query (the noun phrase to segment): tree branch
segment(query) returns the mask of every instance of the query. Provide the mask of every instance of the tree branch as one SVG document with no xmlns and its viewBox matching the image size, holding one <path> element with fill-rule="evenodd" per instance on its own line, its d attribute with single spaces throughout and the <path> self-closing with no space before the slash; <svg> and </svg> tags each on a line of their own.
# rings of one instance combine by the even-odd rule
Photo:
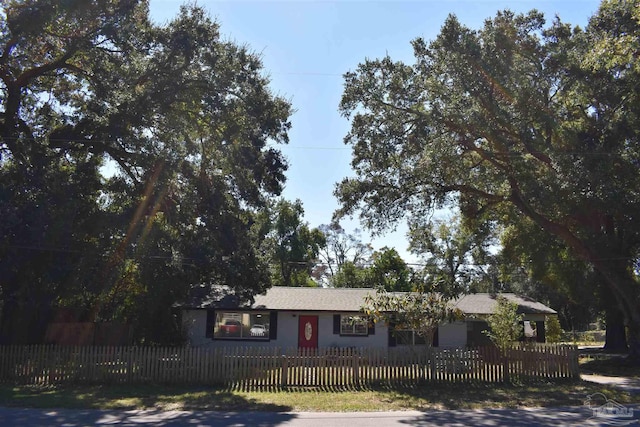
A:
<svg viewBox="0 0 640 427">
<path fill-rule="evenodd" d="M 76 51 L 71 49 L 60 57 L 53 61 L 27 70 L 21 73 L 15 80 L 15 84 L 21 88 L 25 87 L 30 80 L 34 78 L 42 76 L 48 72 L 61 68 L 65 65 L 67 60 L 71 58 Z"/>
<path fill-rule="evenodd" d="M 454 185 L 444 185 L 439 187 L 439 189 L 446 193 L 454 192 L 458 192 L 478 196 L 492 203 L 501 203 L 509 200 L 507 196 L 498 195 L 486 192 L 474 187 L 468 185 L 460 184 L 456 184 Z"/>
</svg>

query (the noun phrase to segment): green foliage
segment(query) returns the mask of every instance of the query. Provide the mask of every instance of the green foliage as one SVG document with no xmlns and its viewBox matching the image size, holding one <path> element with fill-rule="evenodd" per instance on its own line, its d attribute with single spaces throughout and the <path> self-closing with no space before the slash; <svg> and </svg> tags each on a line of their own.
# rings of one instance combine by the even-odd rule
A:
<svg viewBox="0 0 640 427">
<path fill-rule="evenodd" d="M 640 291 L 632 271 L 640 249 L 640 193 L 628 189 L 640 188 L 639 160 L 640 156 L 640 68 L 637 63 L 640 26 L 637 1 L 606 0 L 584 30 L 574 28 L 556 19 L 548 26 L 539 12 L 517 15 L 509 11 L 500 12 L 477 30 L 468 29 L 452 16 L 446 20 L 437 38 L 429 43 L 422 39 L 413 40 L 415 62 L 412 66 L 389 58 L 365 60 L 356 70 L 345 74 L 345 88 L 340 107 L 342 113 L 351 119 L 351 129 L 344 141 L 353 147 L 352 164 L 357 176 L 344 179 L 335 190 L 341 204 L 338 216 L 358 212 L 369 228 L 386 229 L 405 217 L 428 218 L 434 208 L 458 206 L 464 219 L 488 226 L 494 224 L 519 229 L 523 216 L 540 228 L 546 238 L 558 239 L 573 256 L 594 268 L 628 321 L 632 351 L 640 357 Z"/>
<path fill-rule="evenodd" d="M 498 295 L 496 308 L 492 314 L 488 316 L 486 320 L 490 329 L 483 331 L 494 343 L 500 349 L 504 352 L 510 344 L 519 339 L 522 334 L 522 325 L 519 323 L 523 321 L 523 316 L 517 313 L 518 305 L 510 301 L 506 298 Z"/>
<path fill-rule="evenodd" d="M 507 284 L 501 291 L 525 295 L 544 303 L 558 311 L 559 319 L 566 329 L 583 329 L 610 303 L 616 308 L 615 303 L 604 294 L 608 293 L 602 279 L 590 264 L 576 257 L 560 239 L 549 236 L 528 218 L 522 218 L 517 225 L 507 227 L 501 236 L 502 248 L 500 254 L 501 261 L 500 270 L 502 280 Z"/>
<path fill-rule="evenodd" d="M 550 316 L 546 316 L 545 321 L 545 334 L 546 342 L 553 343 L 561 342 L 562 331 L 558 317 L 559 316 L 552 315 Z"/>
<path fill-rule="evenodd" d="M 265 242 L 267 250 L 271 254 L 273 266 L 272 280 L 275 286 L 318 286 L 311 278 L 312 269 L 318 258 L 320 248 L 326 244 L 325 236 L 318 228 L 311 229 L 303 220 L 304 210 L 301 203 L 298 199 L 293 203 L 283 199 L 276 204 L 273 209 L 273 216 L 270 235 Z"/>
<path fill-rule="evenodd" d="M 369 262 L 373 250 L 371 244 L 364 243 L 361 239 L 360 232 L 357 228 L 353 234 L 348 234 L 337 221 L 330 224 L 326 225 L 321 225 L 319 228 L 324 235 L 327 243 L 321 247 L 319 255 L 322 264 L 317 265 L 314 271 L 314 276 L 319 280 L 324 281 L 331 286 L 336 287 L 350 287 L 342 285 L 349 282 L 343 279 L 348 275 L 350 280 L 354 278 L 352 273 L 354 266 L 362 267 Z M 344 272 L 345 267 L 350 272 Z M 350 286 L 353 287 L 362 287 L 360 286 Z"/>
<path fill-rule="evenodd" d="M 415 290 L 420 284 L 419 279 L 411 267 L 408 266 L 395 249 L 384 247 L 382 249 L 373 253 L 371 257 L 372 263 L 370 266 L 359 266 L 352 262 L 345 262 L 340 269 L 331 279 L 330 283 L 333 287 L 368 288 L 381 288 L 391 292 L 405 292 Z"/>
<path fill-rule="evenodd" d="M 51 314 L 51 307 L 59 301 L 70 298 L 77 292 L 75 284 L 79 282 L 87 283 L 99 272 L 100 251 L 105 245 L 103 236 L 95 234 L 94 230 L 109 224 L 98 208 L 98 191 L 101 182 L 91 162 L 78 161 L 77 165 L 58 162 L 47 168 L 35 168 L 25 171 L 12 164 L 7 164 L 0 168 L 0 281 L 2 312 L 4 316 L 1 326 L 2 335 L 10 335 L 14 343 L 31 343 L 46 330 L 46 324 Z M 71 194 L 81 195 L 69 200 Z"/>
<path fill-rule="evenodd" d="M 465 224 L 456 216 L 447 221 L 435 223 L 430 219 L 412 218 L 410 225 L 410 248 L 413 253 L 420 256 L 424 259 L 423 278 L 424 282 L 429 283 L 438 291 L 450 297 L 455 297 L 479 286 L 479 282 L 486 280 L 487 273 L 481 268 L 490 262 L 488 250 L 489 245 L 494 243 L 490 227 L 481 230 L 474 224 Z"/>
<path fill-rule="evenodd" d="M 381 287 L 390 292 L 405 292 L 414 291 L 417 284 L 415 280 L 414 272 L 400 256 L 396 250 L 392 248 L 383 247 L 380 251 L 376 251 L 373 255 L 373 264 L 369 271 L 369 279 L 371 286 L 377 288 Z"/>
<path fill-rule="evenodd" d="M 432 346 L 434 333 L 440 324 L 448 321 L 452 321 L 462 318 L 462 314 L 460 310 L 453 307 L 450 300 L 435 292 L 425 292 L 393 293 L 380 288 L 375 295 L 367 295 L 362 310 L 376 322 L 383 322 L 397 329 L 411 329 L 424 338 L 429 346 Z"/>
<path fill-rule="evenodd" d="M 357 265 L 351 262 L 345 262 L 337 273 L 332 276 L 330 282 L 331 286 L 337 288 L 362 288 L 371 287 L 370 275 L 370 271 L 368 267 L 357 266 Z"/>
<path fill-rule="evenodd" d="M 0 279 L 2 311 L 0 338 L 3 342 L 39 341 L 52 311 L 59 306 L 76 308 L 83 320 L 120 320 L 135 324 L 136 339 L 164 343 L 178 325 L 170 307 L 187 294 L 190 284 L 228 284 L 244 299 L 270 287 L 267 264 L 259 248 L 267 235 L 254 226 L 268 201 L 281 192 L 287 166 L 282 154 L 272 144 L 288 142 L 290 103 L 271 93 L 258 55 L 221 37 L 218 26 L 199 6 L 184 6 L 170 23 L 158 26 L 149 20 L 147 1 L 16 1 L 2 2 L 0 26 L 0 145 L 0 208 L 3 219 L 0 247 Z"/>
</svg>

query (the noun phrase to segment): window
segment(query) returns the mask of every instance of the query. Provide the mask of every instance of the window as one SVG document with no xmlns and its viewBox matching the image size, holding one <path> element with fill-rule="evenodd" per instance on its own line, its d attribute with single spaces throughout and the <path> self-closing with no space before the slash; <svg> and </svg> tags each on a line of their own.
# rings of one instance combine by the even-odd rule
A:
<svg viewBox="0 0 640 427">
<path fill-rule="evenodd" d="M 340 323 L 340 335 L 358 335 L 367 336 L 369 333 L 369 321 L 367 317 L 363 316 L 346 315 L 342 315 Z"/>
<path fill-rule="evenodd" d="M 415 330 L 398 329 L 393 332 L 396 340 L 397 345 L 426 345 L 426 338 L 416 333 Z"/>
<path fill-rule="evenodd" d="M 270 319 L 271 317 L 269 312 L 246 312 L 224 311 L 216 311 L 215 316 L 215 323 L 213 327 L 213 337 L 217 339 L 244 339 L 267 340 L 270 338 Z"/>
</svg>

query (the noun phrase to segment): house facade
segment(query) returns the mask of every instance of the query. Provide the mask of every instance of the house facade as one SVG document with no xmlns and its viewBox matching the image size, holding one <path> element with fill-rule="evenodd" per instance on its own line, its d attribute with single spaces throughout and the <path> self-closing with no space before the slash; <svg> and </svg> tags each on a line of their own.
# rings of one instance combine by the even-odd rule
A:
<svg viewBox="0 0 640 427">
<path fill-rule="evenodd" d="M 412 330 L 398 330 L 382 323 L 371 322 L 361 311 L 366 296 L 375 294 L 375 288 L 319 288 L 273 287 L 264 294 L 256 296 L 253 305 L 239 305 L 232 295 L 218 295 L 213 297 L 197 298 L 182 306 L 182 322 L 191 345 L 212 347 L 251 346 L 288 348 L 369 347 L 377 348 L 384 347 L 424 345 L 424 340 Z M 440 325 L 434 339 L 434 345 L 447 348 L 458 348 L 470 345 L 481 345 L 487 343 L 487 337 L 481 332 L 488 328 L 484 318 L 493 312 L 497 303 L 495 294 L 470 294 L 462 297 L 452 303 L 464 313 L 464 320 Z M 544 317 L 557 312 L 540 303 L 511 294 L 500 294 L 517 303 L 525 321 L 524 330 L 534 324 L 538 333 L 538 341 L 544 341 Z"/>
</svg>

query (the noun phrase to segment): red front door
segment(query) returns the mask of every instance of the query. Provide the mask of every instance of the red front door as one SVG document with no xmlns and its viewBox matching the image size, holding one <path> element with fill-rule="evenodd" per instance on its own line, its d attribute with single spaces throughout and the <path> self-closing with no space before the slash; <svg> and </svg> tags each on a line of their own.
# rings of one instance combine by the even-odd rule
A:
<svg viewBox="0 0 640 427">
<path fill-rule="evenodd" d="M 318 348 L 318 316 L 299 316 L 299 348 Z"/>
</svg>

